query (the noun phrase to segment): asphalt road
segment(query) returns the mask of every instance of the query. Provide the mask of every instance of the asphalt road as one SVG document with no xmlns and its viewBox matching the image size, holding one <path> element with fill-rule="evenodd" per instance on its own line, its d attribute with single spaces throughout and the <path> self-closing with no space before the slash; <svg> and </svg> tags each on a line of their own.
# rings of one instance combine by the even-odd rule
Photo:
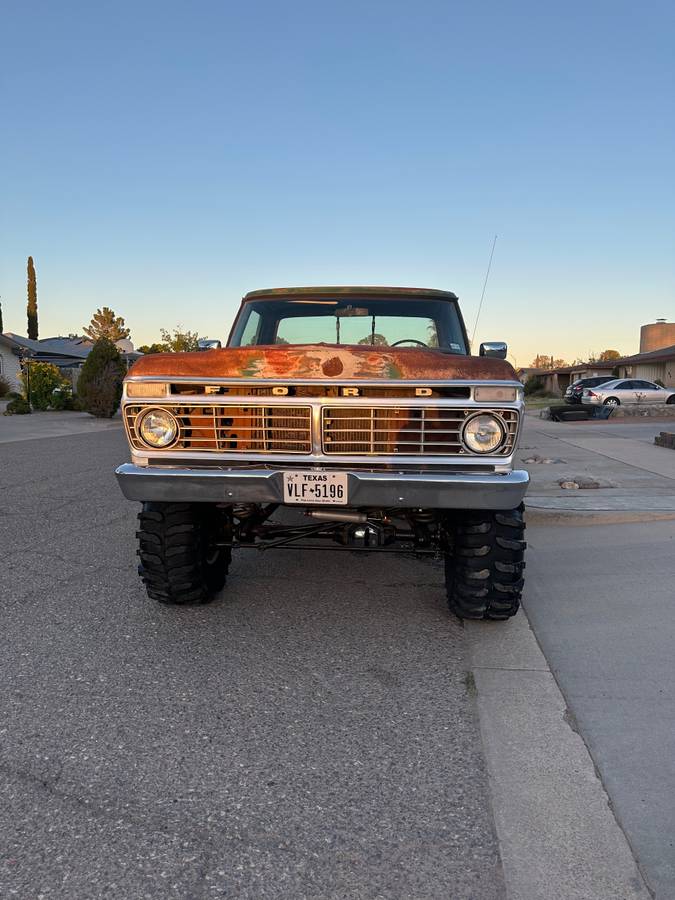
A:
<svg viewBox="0 0 675 900">
<path fill-rule="evenodd" d="M 0 445 L 0 603 L 3 619 L 0 635 L 0 896 L 26 898 L 323 898 L 500 898 L 504 892 L 462 630 L 445 609 L 439 563 L 353 555 L 284 553 L 242 556 L 235 564 L 226 590 L 213 606 L 184 609 L 163 607 L 148 601 L 136 574 L 134 506 L 122 498 L 111 472 L 127 455 L 121 430 L 98 434 L 16 442 Z"/>
<path fill-rule="evenodd" d="M 617 524 L 586 525 L 578 521 L 554 527 L 529 528 L 528 577 L 525 606 L 533 628 L 570 709 L 571 723 L 585 740 L 611 800 L 612 807 L 657 900 L 675 899 L 675 668 L 672 661 L 675 642 L 675 520 Z"/>
</svg>

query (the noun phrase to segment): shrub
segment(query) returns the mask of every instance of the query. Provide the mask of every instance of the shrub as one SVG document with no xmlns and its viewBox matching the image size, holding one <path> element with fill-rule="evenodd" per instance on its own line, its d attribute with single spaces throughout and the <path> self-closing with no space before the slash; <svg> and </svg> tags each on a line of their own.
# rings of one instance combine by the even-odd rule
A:
<svg viewBox="0 0 675 900">
<path fill-rule="evenodd" d="M 71 410 L 75 409 L 72 394 L 72 390 L 69 384 L 64 385 L 56 388 L 53 392 L 50 405 L 53 410 Z"/>
<path fill-rule="evenodd" d="M 7 406 L 4 415 L 27 414 L 31 412 L 28 402 L 23 397 L 19 397 L 10 401 Z"/>
<path fill-rule="evenodd" d="M 8 379 L 0 374 L 0 398 L 5 398 L 10 394 L 11 390 L 11 385 Z"/>
<path fill-rule="evenodd" d="M 94 416 L 112 418 L 119 407 L 122 394 L 122 382 L 125 372 L 125 368 L 119 352 L 113 343 L 102 337 L 94 345 L 83 366 L 77 386 L 77 394 L 80 407 Z"/>
<path fill-rule="evenodd" d="M 38 362 L 31 362 L 26 364 L 30 366 L 30 402 L 35 410 L 46 410 L 52 407 L 54 394 L 56 390 L 69 388 L 69 384 L 56 366 L 50 363 Z M 20 373 L 20 378 L 27 397 L 28 371 L 25 364 Z"/>
<path fill-rule="evenodd" d="M 524 394 L 528 396 L 536 394 L 540 394 L 544 392 L 544 381 L 538 376 L 532 375 L 527 378 L 524 387 Z"/>
</svg>

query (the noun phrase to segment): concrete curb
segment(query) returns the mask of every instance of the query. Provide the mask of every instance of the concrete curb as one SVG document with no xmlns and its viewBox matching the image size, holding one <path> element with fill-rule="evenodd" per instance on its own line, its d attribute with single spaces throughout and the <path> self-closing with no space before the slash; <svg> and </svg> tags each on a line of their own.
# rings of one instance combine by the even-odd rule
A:
<svg viewBox="0 0 675 900">
<path fill-rule="evenodd" d="M 584 742 L 576 730 L 561 693 L 523 612 L 506 624 L 465 621 L 474 684 L 508 900 L 619 900 L 649 900 L 650 895 L 624 834 L 614 816 L 608 798 Z"/>
<path fill-rule="evenodd" d="M 569 525 L 610 524 L 625 524 L 658 521 L 667 521 L 675 519 L 675 511 L 625 510 L 585 510 L 542 508 L 526 506 L 526 522 L 532 524 L 540 523 L 548 525 Z"/>
<path fill-rule="evenodd" d="M 574 492 L 574 497 L 559 498 L 551 497 L 526 497 L 525 502 L 526 511 L 536 511 L 542 513 L 550 512 L 554 514 L 593 513 L 660 514 L 675 513 L 675 496 L 668 496 L 660 498 L 609 497 L 598 498 L 598 491 L 589 496 L 579 495 L 579 492 Z"/>
</svg>

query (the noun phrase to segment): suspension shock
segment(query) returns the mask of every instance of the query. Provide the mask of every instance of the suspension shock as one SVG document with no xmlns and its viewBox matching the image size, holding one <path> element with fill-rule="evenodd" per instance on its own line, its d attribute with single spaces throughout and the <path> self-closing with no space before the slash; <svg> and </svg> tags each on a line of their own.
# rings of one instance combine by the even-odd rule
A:
<svg viewBox="0 0 675 900">
<path fill-rule="evenodd" d="M 424 509 L 412 509 L 408 511 L 407 517 L 415 536 L 415 541 L 418 546 L 423 547 L 429 547 L 432 543 L 432 533 L 435 529 L 437 518 L 435 511 Z"/>
</svg>

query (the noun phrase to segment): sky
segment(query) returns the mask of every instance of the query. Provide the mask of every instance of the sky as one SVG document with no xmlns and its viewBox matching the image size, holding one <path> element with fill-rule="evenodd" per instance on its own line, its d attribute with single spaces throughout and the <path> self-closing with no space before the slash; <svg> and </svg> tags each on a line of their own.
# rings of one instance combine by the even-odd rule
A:
<svg viewBox="0 0 675 900">
<path fill-rule="evenodd" d="M 5 330 L 26 334 L 26 257 L 35 257 L 41 337 L 80 331 L 97 307 L 107 305 L 125 317 L 137 345 L 159 339 L 159 329 L 178 326 L 224 340 L 244 292 L 272 286 L 327 284 L 386 284 L 441 288 L 458 293 L 470 335 L 474 327 L 493 238 L 498 237 L 475 341 L 506 340 L 513 363 L 527 366 L 537 352 L 571 360 L 612 347 L 625 354 L 638 351 L 639 326 L 660 316 L 675 321 L 675 9 L 672 2 L 408 2 L 228 2 L 3 2 L 0 35 L 0 288 Z"/>
</svg>

